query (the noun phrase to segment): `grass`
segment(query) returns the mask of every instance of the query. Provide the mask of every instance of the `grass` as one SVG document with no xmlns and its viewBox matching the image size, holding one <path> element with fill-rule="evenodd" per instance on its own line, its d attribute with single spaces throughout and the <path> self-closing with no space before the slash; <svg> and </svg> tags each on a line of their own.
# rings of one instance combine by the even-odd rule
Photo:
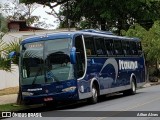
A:
<svg viewBox="0 0 160 120">
<path fill-rule="evenodd" d="M 30 105 L 18 105 L 14 103 L 10 104 L 6 104 L 0 105 L 0 111 L 5 112 L 5 111 L 14 112 L 21 110 L 30 109 L 40 107 L 42 106 L 42 104 Z"/>
<path fill-rule="evenodd" d="M 2 104 L 4 105 L 0 105 L 0 111 L 15 111 L 22 110 L 27 108 L 27 106 L 20 105 L 12 104 Z"/>
<path fill-rule="evenodd" d="M 0 111 L 5 111 L 3 112 L 7 111 L 12 112 L 13 110 L 13 112 L 21 110 L 29 109 L 36 108 L 42 106 L 42 104 L 38 105 L 40 104 L 34 105 L 18 105 L 15 103 L 12 103 L 8 104 L 4 104 L 0 105 Z M 19 87 L 9 87 L 11 88 L 1 89 L 0 92 L 0 96 L 5 95 L 14 94 L 18 94 Z"/>
<path fill-rule="evenodd" d="M 9 88 L 8 88 L 0 90 L 0 96 L 4 95 L 13 94 L 17 94 L 19 89 L 19 87 L 11 87 Z"/>
</svg>

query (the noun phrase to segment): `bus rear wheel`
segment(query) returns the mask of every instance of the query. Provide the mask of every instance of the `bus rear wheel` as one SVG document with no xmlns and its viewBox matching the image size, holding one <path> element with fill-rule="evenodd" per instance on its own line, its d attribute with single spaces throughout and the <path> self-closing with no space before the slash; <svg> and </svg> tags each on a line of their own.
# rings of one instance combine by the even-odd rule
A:
<svg viewBox="0 0 160 120">
<path fill-rule="evenodd" d="M 132 79 L 131 84 L 131 89 L 127 90 L 122 93 L 125 95 L 132 95 L 136 94 L 136 84 L 134 79 Z"/>
<path fill-rule="evenodd" d="M 93 83 L 91 91 L 92 95 L 92 97 L 88 99 L 88 102 L 92 104 L 93 104 L 97 103 L 98 99 L 98 91 L 95 85 Z"/>
</svg>

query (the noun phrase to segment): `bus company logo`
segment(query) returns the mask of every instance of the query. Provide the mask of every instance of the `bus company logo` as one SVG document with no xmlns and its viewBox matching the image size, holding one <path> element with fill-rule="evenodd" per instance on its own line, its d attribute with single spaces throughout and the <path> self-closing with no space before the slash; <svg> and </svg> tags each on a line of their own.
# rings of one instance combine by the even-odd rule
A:
<svg viewBox="0 0 160 120">
<path fill-rule="evenodd" d="M 134 70 L 138 68 L 138 62 L 136 61 L 127 61 L 119 60 L 119 69 L 122 70 Z"/>
<path fill-rule="evenodd" d="M 113 58 L 110 58 L 106 60 L 101 70 L 100 71 L 100 75 L 101 73 L 102 72 L 105 67 L 106 69 L 106 66 L 110 64 L 111 65 L 113 66 L 115 73 L 115 82 L 116 82 L 118 74 L 118 65 L 117 61 Z M 109 70 L 111 70 L 110 67 Z"/>
<path fill-rule="evenodd" d="M 28 89 L 26 90 L 30 92 L 35 91 L 41 91 L 43 89 L 41 88 L 37 88 L 33 89 Z"/>
</svg>

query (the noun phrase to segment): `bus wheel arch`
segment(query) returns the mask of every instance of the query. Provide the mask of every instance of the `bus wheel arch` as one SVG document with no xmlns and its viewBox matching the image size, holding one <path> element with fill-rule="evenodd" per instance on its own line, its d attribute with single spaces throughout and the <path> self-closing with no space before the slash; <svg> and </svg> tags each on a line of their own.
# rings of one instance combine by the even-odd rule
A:
<svg viewBox="0 0 160 120">
<path fill-rule="evenodd" d="M 91 95 L 92 93 L 91 98 L 88 99 L 88 102 L 92 104 L 94 104 L 98 102 L 98 97 L 100 94 L 100 90 L 98 81 L 96 79 L 92 79 L 90 88 L 91 90 Z"/>
</svg>

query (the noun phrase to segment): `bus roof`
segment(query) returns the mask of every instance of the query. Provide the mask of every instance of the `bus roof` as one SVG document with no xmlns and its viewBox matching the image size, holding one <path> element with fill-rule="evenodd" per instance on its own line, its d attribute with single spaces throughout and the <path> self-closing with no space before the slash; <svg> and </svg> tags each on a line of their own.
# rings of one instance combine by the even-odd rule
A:
<svg viewBox="0 0 160 120">
<path fill-rule="evenodd" d="M 24 39 L 21 43 L 22 44 L 30 43 L 34 42 L 43 41 L 51 39 L 69 38 L 73 38 L 74 36 L 79 34 L 80 35 L 84 35 L 100 37 L 106 37 L 110 39 L 123 40 L 139 41 L 141 40 L 138 38 L 120 36 L 114 35 L 112 32 L 100 31 L 90 29 L 88 30 L 75 31 L 61 32 L 57 32 L 50 34 L 46 34 L 34 36 Z"/>
</svg>

